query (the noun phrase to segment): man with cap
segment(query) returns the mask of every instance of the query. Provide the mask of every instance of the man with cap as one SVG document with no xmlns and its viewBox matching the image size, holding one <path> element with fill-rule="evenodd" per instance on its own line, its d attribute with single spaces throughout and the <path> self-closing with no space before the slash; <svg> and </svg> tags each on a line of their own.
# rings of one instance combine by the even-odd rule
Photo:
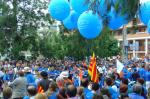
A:
<svg viewBox="0 0 150 99">
<path fill-rule="evenodd" d="M 63 71 L 62 73 L 61 71 L 60 77 L 62 77 L 64 79 L 65 85 L 73 84 L 72 80 L 67 78 L 69 77 L 69 72 L 67 71 Z"/>
<path fill-rule="evenodd" d="M 31 69 L 28 67 L 24 67 L 24 71 L 26 79 L 27 79 L 28 85 L 34 85 L 35 83 L 35 78 L 31 72 Z"/>
</svg>

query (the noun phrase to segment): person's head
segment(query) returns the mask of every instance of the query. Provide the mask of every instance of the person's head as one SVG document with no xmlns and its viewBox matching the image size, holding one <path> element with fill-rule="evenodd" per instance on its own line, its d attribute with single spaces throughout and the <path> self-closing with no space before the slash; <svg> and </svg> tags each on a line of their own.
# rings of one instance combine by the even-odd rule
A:
<svg viewBox="0 0 150 99">
<path fill-rule="evenodd" d="M 140 77 L 139 73 L 136 72 L 132 74 L 132 77 L 134 81 L 137 81 L 138 77 L 139 79 Z"/>
<path fill-rule="evenodd" d="M 18 70 L 18 75 L 21 77 L 25 76 L 24 75 L 24 73 L 21 69 L 19 72 Z"/>
<path fill-rule="evenodd" d="M 145 68 L 145 63 L 144 63 L 140 66 L 143 68 Z"/>
<path fill-rule="evenodd" d="M 130 99 L 127 93 L 121 93 L 120 95 L 120 99 Z"/>
<path fill-rule="evenodd" d="M 77 87 L 77 95 L 80 96 L 83 94 L 84 88 L 82 87 Z"/>
<path fill-rule="evenodd" d="M 55 82 L 51 82 L 49 86 L 50 91 L 54 91 L 55 92 L 57 88 L 57 84 Z"/>
<path fill-rule="evenodd" d="M 121 84 L 119 89 L 120 93 L 127 93 L 128 89 L 128 86 L 125 84 Z"/>
<path fill-rule="evenodd" d="M 30 97 L 31 96 L 35 96 L 37 94 L 37 90 L 36 90 L 35 86 L 28 86 L 27 91 Z"/>
<path fill-rule="evenodd" d="M 141 95 L 142 91 L 142 86 L 139 84 L 135 84 L 133 87 L 133 92 L 137 94 Z"/>
<path fill-rule="evenodd" d="M 71 98 L 71 97 L 75 97 L 77 93 L 77 88 L 73 85 L 69 85 L 67 88 L 67 96 Z"/>
<path fill-rule="evenodd" d="M 4 72 L 4 68 L 2 66 L 1 71 Z"/>
<path fill-rule="evenodd" d="M 65 87 L 61 87 L 60 89 L 59 87 L 59 94 L 57 95 L 57 99 L 66 99 L 67 98 L 66 93 L 66 88 Z"/>
<path fill-rule="evenodd" d="M 64 87 L 65 86 L 65 82 L 63 78 L 60 76 L 59 75 L 56 79 L 56 83 L 59 88 Z"/>
<path fill-rule="evenodd" d="M 93 99 L 104 99 L 102 95 L 96 94 L 94 94 L 92 98 Z"/>
<path fill-rule="evenodd" d="M 103 88 L 100 90 L 100 94 L 103 96 L 105 96 L 111 98 L 111 96 L 109 90 L 105 88 Z"/>
<path fill-rule="evenodd" d="M 114 74 L 110 76 L 112 80 L 112 83 L 114 83 L 116 78 L 116 76 Z"/>
<path fill-rule="evenodd" d="M 40 74 L 43 79 L 47 79 L 48 77 L 48 75 L 46 71 L 42 71 Z"/>
<path fill-rule="evenodd" d="M 124 84 L 128 85 L 128 79 L 124 78 L 121 79 L 122 84 Z"/>
<path fill-rule="evenodd" d="M 35 99 L 47 99 L 47 97 L 45 93 L 38 93 L 35 97 Z"/>
<path fill-rule="evenodd" d="M 110 78 L 106 78 L 106 84 L 107 86 L 111 86 L 112 84 L 112 79 Z"/>
<path fill-rule="evenodd" d="M 89 80 L 86 78 L 85 78 L 81 80 L 81 86 L 85 87 L 84 88 L 88 87 L 89 83 Z"/>
<path fill-rule="evenodd" d="M 143 84 L 145 83 L 144 79 L 140 78 L 137 79 L 138 84 L 144 85 Z"/>
<path fill-rule="evenodd" d="M 114 73 L 116 79 L 120 79 L 120 75 L 118 73 Z"/>
<path fill-rule="evenodd" d="M 9 87 L 5 87 L 3 90 L 3 95 L 4 99 L 10 99 L 12 95 L 12 89 Z"/>
<path fill-rule="evenodd" d="M 95 91 L 99 90 L 99 84 L 97 83 L 92 83 L 92 90 Z"/>
</svg>

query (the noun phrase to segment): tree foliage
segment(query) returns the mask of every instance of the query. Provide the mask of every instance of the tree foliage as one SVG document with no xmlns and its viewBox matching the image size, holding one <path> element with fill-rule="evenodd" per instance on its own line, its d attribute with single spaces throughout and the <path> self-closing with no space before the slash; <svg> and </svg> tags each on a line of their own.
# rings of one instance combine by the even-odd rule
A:
<svg viewBox="0 0 150 99">
<path fill-rule="evenodd" d="M 37 32 L 39 28 L 40 29 L 45 27 L 49 27 L 52 22 L 53 22 L 49 16 L 48 12 L 47 14 L 46 12 L 48 4 L 48 1 L 44 0 L 4 0 L 0 2 L 0 5 L 1 3 L 0 9 L 2 9 L 2 14 L 0 17 L 0 38 L 0 42 L 1 48 L 0 46 L 0 51 L 2 54 L 6 54 L 13 58 L 18 58 L 20 52 L 22 51 L 26 51 L 28 50 L 32 52 L 33 56 L 37 56 L 39 53 L 39 36 Z"/>
<path fill-rule="evenodd" d="M 70 32 L 61 26 L 61 28 L 60 33 L 50 33 L 49 36 L 45 36 L 42 41 L 41 44 L 41 51 L 44 56 L 50 58 L 48 57 L 62 58 L 65 56 L 73 57 L 77 59 L 82 59 L 86 57 L 84 56 L 90 56 L 93 52 L 98 56 L 102 58 L 114 56 L 120 54 L 120 49 L 118 46 L 118 42 L 113 36 L 111 32 L 106 28 L 105 28 L 100 36 L 93 40 L 87 40 L 82 37 L 79 33 L 79 32 L 75 30 Z"/>
</svg>

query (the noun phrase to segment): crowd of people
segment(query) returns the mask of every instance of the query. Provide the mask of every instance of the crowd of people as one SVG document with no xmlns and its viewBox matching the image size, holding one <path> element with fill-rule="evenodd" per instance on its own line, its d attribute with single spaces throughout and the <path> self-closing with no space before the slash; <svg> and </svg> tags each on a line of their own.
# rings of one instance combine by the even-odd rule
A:
<svg viewBox="0 0 150 99">
<path fill-rule="evenodd" d="M 91 81 L 88 72 L 88 62 L 84 60 L 82 61 L 77 61 L 70 59 L 59 60 L 51 59 L 42 59 L 44 60 L 21 61 L 10 61 L 6 60 L 4 61 L 0 61 L 0 91 L 1 95 L 0 99 L 150 99 L 150 64 L 142 60 L 135 61 L 131 59 L 128 63 L 124 64 L 124 67 L 121 73 L 117 73 L 115 59 L 110 61 L 103 60 L 97 59 L 97 66 L 99 82 L 97 83 Z"/>
</svg>

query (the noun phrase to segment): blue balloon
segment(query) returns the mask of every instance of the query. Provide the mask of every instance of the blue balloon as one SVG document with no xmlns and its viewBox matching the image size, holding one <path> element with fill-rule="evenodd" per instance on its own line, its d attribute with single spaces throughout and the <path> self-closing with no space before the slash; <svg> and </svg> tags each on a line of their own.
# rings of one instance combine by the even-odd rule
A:
<svg viewBox="0 0 150 99">
<path fill-rule="evenodd" d="M 77 23 L 79 16 L 80 15 L 76 12 L 72 10 L 69 16 L 64 20 L 63 19 L 63 23 L 66 28 L 70 30 L 78 28 L 77 27 Z"/>
<path fill-rule="evenodd" d="M 128 21 L 126 19 L 126 15 L 122 15 L 118 13 L 117 14 L 115 10 L 112 6 L 110 13 L 109 14 L 109 18 L 108 27 L 113 30 L 117 30 L 118 29 L 123 25 L 128 23 Z"/>
<path fill-rule="evenodd" d="M 106 14 L 107 10 L 107 6 L 105 2 L 105 0 L 101 0 L 100 3 L 99 7 L 98 8 L 99 11 L 101 16 L 104 16 Z"/>
<path fill-rule="evenodd" d="M 97 37 L 100 33 L 103 28 L 102 18 L 101 20 L 98 15 L 99 14 L 95 14 L 91 11 L 87 11 L 89 12 L 83 12 L 85 13 L 81 14 L 78 20 L 78 28 L 80 33 L 84 38 L 89 39 L 93 39 Z"/>
<path fill-rule="evenodd" d="M 51 0 L 51 1 L 48 7 L 49 12 L 52 17 L 53 18 L 60 21 L 64 20 L 65 18 L 69 16 L 70 10 L 69 2 L 66 0 Z"/>
<path fill-rule="evenodd" d="M 85 2 L 87 1 L 85 0 L 70 0 L 70 4 L 73 9 L 78 13 L 80 14 L 87 10 L 88 10 L 89 4 Z"/>
<path fill-rule="evenodd" d="M 150 35 L 150 19 L 147 26 L 147 31 Z"/>
<path fill-rule="evenodd" d="M 150 1 L 146 1 L 148 2 L 142 3 L 141 4 L 139 12 L 139 17 L 142 22 L 146 25 L 147 25 L 150 19 Z"/>
</svg>

